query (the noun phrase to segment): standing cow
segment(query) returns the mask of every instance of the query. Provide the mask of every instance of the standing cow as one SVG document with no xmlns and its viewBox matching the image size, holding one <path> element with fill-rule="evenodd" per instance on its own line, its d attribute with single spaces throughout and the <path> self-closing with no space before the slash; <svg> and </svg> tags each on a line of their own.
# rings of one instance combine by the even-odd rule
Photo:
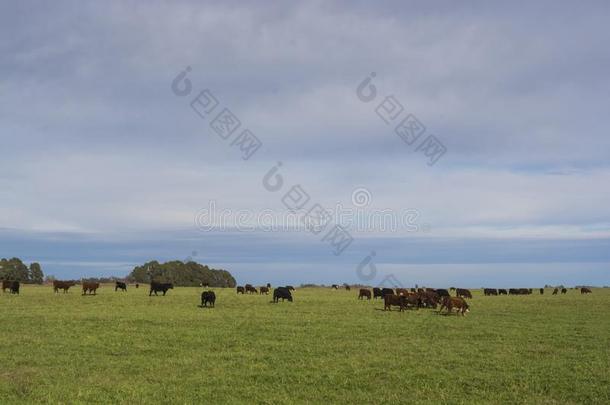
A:
<svg viewBox="0 0 610 405">
<path fill-rule="evenodd" d="M 366 298 L 367 300 L 371 300 L 371 291 L 367 289 L 360 289 L 358 299 L 362 299 Z"/>
<path fill-rule="evenodd" d="M 115 292 L 119 290 L 120 289 L 125 292 L 126 292 L 127 288 L 127 286 L 125 282 L 116 281 L 115 284 Z"/>
<path fill-rule="evenodd" d="M 201 307 L 207 307 L 208 302 L 210 305 L 210 307 L 214 307 L 216 298 L 215 293 L 212 291 L 203 291 L 201 295 Z"/>
<path fill-rule="evenodd" d="M 586 287 L 582 287 L 580 291 L 581 291 L 581 294 L 591 294 L 592 292 L 592 290 Z"/>
<path fill-rule="evenodd" d="M 293 302 L 293 298 L 289 288 L 287 287 L 279 287 L 274 290 L 273 295 L 273 302 L 278 304 L 280 297 L 283 301 L 287 299 L 289 302 Z"/>
<path fill-rule="evenodd" d="M 259 289 L 259 294 L 261 295 L 263 294 L 268 295 L 269 293 L 269 288 L 264 286 L 261 286 Z"/>
<path fill-rule="evenodd" d="M 149 295 L 150 296 L 154 293 L 156 297 L 158 292 L 162 292 L 164 297 L 165 296 L 168 290 L 173 288 L 174 287 L 172 283 L 167 283 L 151 282 L 150 286 Z"/>
<path fill-rule="evenodd" d="M 70 287 L 75 285 L 77 284 L 73 281 L 64 281 L 54 280 L 53 283 L 54 293 L 58 293 L 60 289 L 63 289 L 63 293 L 67 293 Z"/>
<path fill-rule="evenodd" d="M 472 295 L 470 291 L 471 290 L 466 289 L 458 288 L 456 290 L 456 295 L 457 297 L 468 298 L 472 299 Z"/>
<path fill-rule="evenodd" d="M 439 310 L 439 314 L 445 307 L 447 309 L 447 313 L 451 313 L 453 308 L 457 309 L 457 314 L 461 313 L 463 317 L 466 312 L 470 312 L 468 303 L 461 297 L 444 297 Z"/>
<path fill-rule="evenodd" d="M 100 283 L 94 282 L 82 282 L 82 295 L 86 295 L 87 293 L 95 295 L 97 290 L 100 286 Z"/>
</svg>

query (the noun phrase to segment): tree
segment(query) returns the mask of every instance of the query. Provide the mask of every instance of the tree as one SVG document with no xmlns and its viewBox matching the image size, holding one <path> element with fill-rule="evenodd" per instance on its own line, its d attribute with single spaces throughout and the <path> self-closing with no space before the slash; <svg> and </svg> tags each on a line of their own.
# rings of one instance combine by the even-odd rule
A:
<svg viewBox="0 0 610 405">
<path fill-rule="evenodd" d="M 12 258 L 8 260 L 6 259 L 0 259 L 0 278 L 7 280 L 13 280 L 23 282 L 29 282 L 29 271 L 26 265 L 18 258 Z"/>
<path fill-rule="evenodd" d="M 207 284 L 212 287 L 235 287 L 236 282 L 232 275 L 226 270 L 215 269 L 211 269 L 207 266 L 191 261 L 185 263 L 181 261 L 172 261 L 161 264 L 156 261 L 152 261 L 140 266 L 135 267 L 128 277 L 131 282 L 148 283 L 152 281 L 165 282 L 171 282 L 178 286 L 198 286 L 202 284 Z"/>
<path fill-rule="evenodd" d="M 35 262 L 34 262 L 30 264 L 29 275 L 29 279 L 31 283 L 38 284 L 42 284 L 44 279 L 44 274 L 39 263 Z"/>
</svg>

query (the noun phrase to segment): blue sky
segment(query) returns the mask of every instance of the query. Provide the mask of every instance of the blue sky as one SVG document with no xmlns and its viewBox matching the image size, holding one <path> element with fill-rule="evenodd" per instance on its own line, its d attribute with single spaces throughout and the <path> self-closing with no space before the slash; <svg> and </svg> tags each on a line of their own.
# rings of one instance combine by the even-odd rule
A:
<svg viewBox="0 0 610 405">
<path fill-rule="evenodd" d="M 262 2 L 52 2 L 20 2 L 0 4 L 0 140 L 4 152 L 0 164 L 0 257 L 17 256 L 42 263 L 44 272 L 61 277 L 120 275 L 146 260 L 193 259 L 233 271 L 242 282 L 358 282 L 357 265 L 374 250 L 375 284 L 392 274 L 404 284 L 535 285 L 546 282 L 610 284 L 610 177 L 607 109 L 610 102 L 608 5 L 603 2 L 538 2 L 533 5 L 437 2 L 433 6 L 420 2 Z M 194 220 L 213 201 L 220 210 L 285 213 L 282 196 L 289 186 L 299 184 L 308 192 L 311 204 L 351 206 L 354 189 L 366 189 L 370 198 L 366 210 L 417 211 L 419 231 L 349 230 L 355 241 L 337 258 L 319 235 L 288 230 L 241 232 L 230 230 L 201 232 Z M 202 89 L 209 89 L 223 108 L 229 108 L 263 145 L 248 161 L 209 127 L 213 115 L 202 120 L 188 105 Z M 393 96 L 405 108 L 399 119 L 412 113 L 448 150 L 432 167 L 416 145 L 407 145 L 374 111 L 386 96 Z M 279 193 L 269 192 L 261 181 L 278 161 L 287 187 Z M 193 91 L 183 98 L 172 93 L 172 80 L 188 66 Z M 356 87 L 373 71 L 377 98 L 368 104 L 357 97 Z"/>
</svg>

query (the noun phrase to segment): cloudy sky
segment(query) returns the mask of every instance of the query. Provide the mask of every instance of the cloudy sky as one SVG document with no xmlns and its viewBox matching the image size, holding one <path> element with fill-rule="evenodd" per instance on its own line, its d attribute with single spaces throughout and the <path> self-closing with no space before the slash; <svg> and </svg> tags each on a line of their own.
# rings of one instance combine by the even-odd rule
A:
<svg viewBox="0 0 610 405">
<path fill-rule="evenodd" d="M 3 151 L 0 163 L 0 256 L 41 262 L 46 273 L 69 277 L 127 274 L 133 266 L 148 260 L 192 259 L 232 271 L 241 282 L 362 282 L 358 267 L 372 253 L 371 285 L 390 278 L 404 284 L 470 285 L 564 283 L 610 284 L 610 142 L 608 116 L 610 101 L 609 7 L 606 2 L 539 2 L 535 5 L 438 2 L 268 2 L 49 2 L 9 1 L 0 4 L 0 139 Z M 335 217 L 321 234 L 284 227 L 269 232 L 253 219 L 263 211 L 280 220 L 288 213 L 282 198 L 296 184 L 309 195 L 304 211 L 317 204 L 331 210 L 338 205 L 368 215 L 372 212 L 415 213 L 409 225 L 389 230 L 355 226 Z M 230 226 L 201 230 L 201 220 L 210 220 L 212 205 L 217 210 L 250 212 L 248 232 Z M 426 130 L 411 146 L 396 134 L 395 126 L 411 113 Z M 324 235 L 334 224 L 341 223 L 354 241 L 338 256 Z M 241 124 L 225 141 L 210 124 L 226 107 Z M 246 161 L 236 139 L 247 128 L 263 145 Z M 190 104 L 206 88 L 219 104 L 202 118 Z M 447 151 L 432 165 L 422 146 L 431 134 Z M 262 179 L 277 163 L 284 185 L 280 191 L 269 191 Z M 358 86 L 373 73 L 375 77 L 363 88 L 376 94 L 370 102 L 358 97 Z M 389 99 L 401 104 L 382 120 Z M 187 82 L 175 78 L 188 67 Z M 356 190 L 365 197 L 364 203 L 354 197 Z"/>
</svg>

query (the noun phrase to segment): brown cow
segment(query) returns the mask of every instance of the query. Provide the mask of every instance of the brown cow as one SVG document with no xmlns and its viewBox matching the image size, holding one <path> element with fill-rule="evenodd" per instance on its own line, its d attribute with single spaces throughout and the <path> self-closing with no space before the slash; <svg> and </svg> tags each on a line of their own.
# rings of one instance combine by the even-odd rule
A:
<svg viewBox="0 0 610 405">
<path fill-rule="evenodd" d="M 386 294 L 384 297 L 384 311 L 389 310 L 391 311 L 391 307 L 392 305 L 397 306 L 399 306 L 399 311 L 402 312 L 405 308 L 406 307 L 405 302 L 406 301 L 404 296 L 397 295 L 393 294 Z"/>
<path fill-rule="evenodd" d="M 53 283 L 54 292 L 58 294 L 59 289 L 63 289 L 64 293 L 67 293 L 70 287 L 75 285 L 77 284 L 73 281 L 64 281 L 54 280 Z"/>
<path fill-rule="evenodd" d="M 360 289 L 358 299 L 362 299 L 366 298 L 367 300 L 371 300 L 371 291 L 367 289 Z"/>
<path fill-rule="evenodd" d="M 91 294 L 96 295 L 96 290 L 100 287 L 100 283 L 94 282 L 82 282 L 82 295 L 86 295 L 87 293 Z"/>
<path fill-rule="evenodd" d="M 4 280 L 2 282 L 2 289 L 5 293 L 8 288 L 10 291 L 12 281 Z"/>
<path fill-rule="evenodd" d="M 584 287 L 582 287 L 580 291 L 581 291 L 581 294 L 588 294 L 592 293 L 591 289 Z"/>
<path fill-rule="evenodd" d="M 447 309 L 447 313 L 451 313 L 453 308 L 457 309 L 457 314 L 461 313 L 463 317 L 466 312 L 470 312 L 468 303 L 461 297 L 444 297 L 439 310 L 439 314 L 445 307 Z"/>
<path fill-rule="evenodd" d="M 269 288 L 264 286 L 261 286 L 259 289 L 259 294 L 261 295 L 263 294 L 268 295 L 269 293 Z"/>
<path fill-rule="evenodd" d="M 258 293 L 257 289 L 253 286 L 249 284 L 248 283 L 245 287 L 245 292 L 248 293 L 254 294 L 258 294 Z"/>
</svg>

